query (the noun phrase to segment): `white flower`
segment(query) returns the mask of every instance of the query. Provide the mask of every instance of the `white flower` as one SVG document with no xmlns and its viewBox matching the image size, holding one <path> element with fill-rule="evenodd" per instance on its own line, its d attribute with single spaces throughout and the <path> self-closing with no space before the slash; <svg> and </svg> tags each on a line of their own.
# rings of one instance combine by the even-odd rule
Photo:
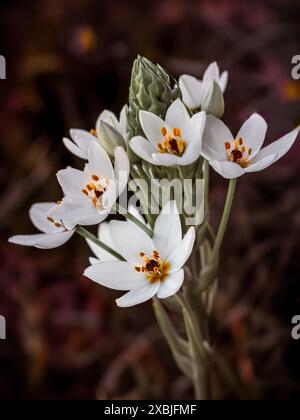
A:
<svg viewBox="0 0 300 420">
<path fill-rule="evenodd" d="M 265 169 L 278 160 L 289 151 L 296 139 L 299 132 L 299 127 L 295 129 L 283 137 L 267 146 L 262 148 L 265 138 L 267 130 L 267 124 L 263 117 L 255 112 L 242 126 L 235 138 L 225 124 L 220 120 L 212 116 L 208 116 L 204 136 L 202 154 L 216 171 L 225 178 L 230 179 L 237 178 L 246 173 L 251 172 L 256 172 Z"/>
<path fill-rule="evenodd" d="M 93 281 L 111 289 L 129 291 L 116 301 L 119 307 L 130 307 L 144 302 L 156 296 L 160 299 L 164 299 L 176 294 L 181 287 L 184 279 L 184 272 L 182 268 L 192 252 L 195 239 L 195 230 L 192 226 L 182 240 L 182 230 L 177 208 L 175 202 L 169 202 L 158 217 L 154 227 L 153 240 L 144 231 L 130 222 L 112 221 L 109 226 L 109 234 L 115 250 L 124 257 L 125 261 L 107 261 L 98 263 L 87 268 L 84 274 Z"/>
<path fill-rule="evenodd" d="M 188 108 L 192 110 L 200 108 L 203 102 L 205 95 L 210 84 L 213 80 L 218 83 L 223 93 L 227 87 L 228 79 L 228 72 L 226 71 L 220 74 L 220 70 L 218 65 L 215 61 L 208 66 L 208 67 L 204 74 L 202 81 L 190 75 L 182 75 L 179 79 L 179 86 L 182 93 L 183 101 Z"/>
<path fill-rule="evenodd" d="M 96 125 L 96 134 L 97 132 L 99 138 L 101 139 L 101 135 L 99 135 L 99 129 L 102 121 L 110 125 L 111 126 L 120 134 L 125 138 L 126 138 L 127 121 L 126 112 L 126 106 L 124 106 L 121 111 L 119 119 L 117 117 L 114 113 L 108 110 L 104 110 L 100 115 L 97 120 Z"/>
<path fill-rule="evenodd" d="M 10 243 L 26 246 L 33 246 L 42 249 L 49 249 L 58 247 L 67 242 L 71 238 L 75 231 L 76 223 L 71 221 L 55 220 L 47 215 L 49 211 L 58 205 L 55 203 L 37 203 L 32 206 L 29 212 L 30 219 L 35 227 L 43 233 L 38 234 L 13 236 L 9 240 Z"/>
<path fill-rule="evenodd" d="M 61 204 L 49 212 L 49 216 L 57 219 L 71 219 L 82 225 L 91 225 L 101 223 L 109 214 L 118 197 L 123 191 L 127 185 L 129 172 L 129 161 L 125 151 L 122 147 L 115 148 L 115 165 L 114 169 L 108 156 L 104 149 L 96 143 L 92 142 L 88 152 L 88 162 L 83 171 L 68 167 L 68 168 L 58 172 L 57 177 L 65 196 Z"/>
<path fill-rule="evenodd" d="M 91 132 L 79 129 L 71 129 L 70 134 L 71 140 L 67 138 L 63 138 L 63 142 L 65 146 L 71 153 L 80 158 L 86 160 L 88 159 L 88 152 L 90 144 L 94 142 L 101 144 L 102 139 L 101 138 L 100 129 L 101 121 L 105 122 L 114 128 L 121 136 L 126 137 L 126 126 L 127 122 L 126 117 L 126 108 L 125 105 L 122 109 L 120 116 L 120 120 L 119 121 L 113 112 L 106 110 L 103 111 L 98 118 L 96 124 L 96 130 L 91 130 Z M 126 145 L 124 140 L 124 147 Z"/>
<path fill-rule="evenodd" d="M 169 108 L 167 112 L 165 121 L 151 112 L 141 111 L 139 115 L 141 125 L 147 138 L 140 136 L 133 137 L 130 142 L 130 147 L 138 156 L 154 165 L 170 166 L 174 166 L 178 165 L 185 166 L 194 162 L 199 158 L 201 151 L 202 136 L 204 131 L 206 116 L 205 112 L 200 112 L 191 117 L 181 100 L 177 99 Z"/>
</svg>

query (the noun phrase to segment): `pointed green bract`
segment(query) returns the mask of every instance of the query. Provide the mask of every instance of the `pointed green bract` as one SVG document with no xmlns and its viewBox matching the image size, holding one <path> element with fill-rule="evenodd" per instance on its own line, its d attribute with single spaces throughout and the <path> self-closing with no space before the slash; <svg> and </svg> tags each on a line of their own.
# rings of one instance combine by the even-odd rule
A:
<svg viewBox="0 0 300 420">
<path fill-rule="evenodd" d="M 162 118 L 164 118 L 169 107 L 174 100 L 181 97 L 180 90 L 176 83 L 172 83 L 171 78 L 161 66 L 153 64 L 151 61 L 141 56 L 138 56 L 133 65 L 131 82 L 129 94 L 129 106 L 127 114 L 127 121 L 128 141 L 135 136 L 143 135 L 143 131 L 140 124 L 139 117 L 139 112 L 142 110 L 154 113 Z M 136 162 L 141 160 L 137 158 Z M 133 155 L 132 150 L 130 155 Z"/>
</svg>

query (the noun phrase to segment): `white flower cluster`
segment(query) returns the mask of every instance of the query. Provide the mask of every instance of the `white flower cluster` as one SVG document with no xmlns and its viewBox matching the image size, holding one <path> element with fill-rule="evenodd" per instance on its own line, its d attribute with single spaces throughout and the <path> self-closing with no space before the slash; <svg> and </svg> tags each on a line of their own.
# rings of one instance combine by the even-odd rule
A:
<svg viewBox="0 0 300 420">
<path fill-rule="evenodd" d="M 89 132 L 82 130 L 70 130 L 70 139 L 64 137 L 63 142 L 69 151 L 86 162 L 82 171 L 69 167 L 58 172 L 57 177 L 63 192 L 63 199 L 57 203 L 40 203 L 33 205 L 29 212 L 32 222 L 42 233 L 10 237 L 12 243 L 46 249 L 58 247 L 68 241 L 80 226 L 99 224 L 99 240 L 87 240 L 97 258 L 90 258 L 91 266 L 84 271 L 87 277 L 106 287 L 128 292 L 116 302 L 121 307 L 136 305 L 154 297 L 165 299 L 177 293 L 184 281 L 184 266 L 192 252 L 197 234 L 192 226 L 184 235 L 176 201 L 170 201 L 163 207 L 151 231 L 142 217 L 133 208 L 127 221 L 115 220 L 104 222 L 117 206 L 117 200 L 127 186 L 131 168 L 127 152 L 129 148 L 142 160 L 156 167 L 187 167 L 203 158 L 224 178 L 235 179 L 248 172 L 255 172 L 266 168 L 279 159 L 291 148 L 299 132 L 299 127 L 266 147 L 262 147 L 266 136 L 267 124 L 262 116 L 255 113 L 244 123 L 235 137 L 220 119 L 203 111 L 203 103 L 214 82 L 224 94 L 228 80 L 228 72 L 220 74 L 217 63 L 212 63 L 206 71 L 202 81 L 185 74 L 178 80 L 182 96 L 171 104 L 164 119 L 150 112 L 140 110 L 139 119 L 144 135 L 127 139 L 126 106 L 122 111 L 119 119 L 109 111 L 104 111 L 97 121 L 95 130 Z M 106 146 L 110 142 L 114 145 L 112 153 L 108 153 Z"/>
</svg>

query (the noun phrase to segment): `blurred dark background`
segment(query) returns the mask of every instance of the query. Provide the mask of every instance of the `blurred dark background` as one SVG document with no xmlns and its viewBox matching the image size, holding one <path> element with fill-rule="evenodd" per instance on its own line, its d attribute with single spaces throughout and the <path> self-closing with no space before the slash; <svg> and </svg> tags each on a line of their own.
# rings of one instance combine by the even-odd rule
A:
<svg viewBox="0 0 300 420">
<path fill-rule="evenodd" d="M 64 247 L 49 252 L 9 245 L 6 239 L 13 234 L 34 232 L 27 215 L 31 202 L 55 200 L 61 196 L 54 173 L 62 167 L 79 163 L 63 148 L 61 140 L 71 127 L 91 129 L 99 113 L 105 108 L 118 112 L 127 99 L 132 62 L 138 53 L 162 65 L 177 78 L 182 72 L 200 76 L 210 61 L 217 60 L 223 70 L 229 69 L 230 83 L 226 95 L 226 121 L 235 130 L 250 113 L 257 110 L 268 120 L 270 128 L 267 141 L 274 140 L 300 123 L 300 82 L 291 79 L 291 58 L 300 52 L 300 5 L 298 0 L 247 1 L 221 0 L 114 0 L 109 2 L 92 0 L 44 0 L 23 2 L 10 0 L 0 2 L 0 54 L 7 58 L 7 80 L 1 80 L 0 133 L 0 221 L 1 231 L 0 254 L 0 314 L 6 315 L 8 340 L 0 342 L 0 399 L 18 399 L 193 398 L 192 388 L 175 367 L 168 349 L 156 325 L 150 304 L 127 310 L 117 309 L 113 301 L 117 294 L 94 284 L 81 276 L 90 254 L 82 239 L 76 238 Z M 240 181 L 230 224 L 222 254 L 219 291 L 212 319 L 213 341 L 225 357 L 247 390 L 247 398 L 280 399 L 296 399 L 300 392 L 300 343 L 291 339 L 291 318 L 300 312 L 300 159 L 299 139 L 292 151 L 271 169 L 243 177 Z M 220 217 L 227 183 L 218 176 L 213 176 L 211 189 L 212 215 L 214 227 Z M 213 373 L 215 398 L 237 398 L 225 385 L 217 371 Z"/>
</svg>

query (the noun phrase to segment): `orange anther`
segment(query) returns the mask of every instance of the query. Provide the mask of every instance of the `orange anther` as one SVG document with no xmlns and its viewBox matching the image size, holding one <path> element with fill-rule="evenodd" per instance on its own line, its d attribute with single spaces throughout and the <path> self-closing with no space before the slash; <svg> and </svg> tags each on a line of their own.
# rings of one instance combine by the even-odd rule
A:
<svg viewBox="0 0 300 420">
<path fill-rule="evenodd" d="M 161 130 L 162 135 L 165 137 L 167 135 L 167 131 L 165 127 L 162 127 Z"/>
</svg>

